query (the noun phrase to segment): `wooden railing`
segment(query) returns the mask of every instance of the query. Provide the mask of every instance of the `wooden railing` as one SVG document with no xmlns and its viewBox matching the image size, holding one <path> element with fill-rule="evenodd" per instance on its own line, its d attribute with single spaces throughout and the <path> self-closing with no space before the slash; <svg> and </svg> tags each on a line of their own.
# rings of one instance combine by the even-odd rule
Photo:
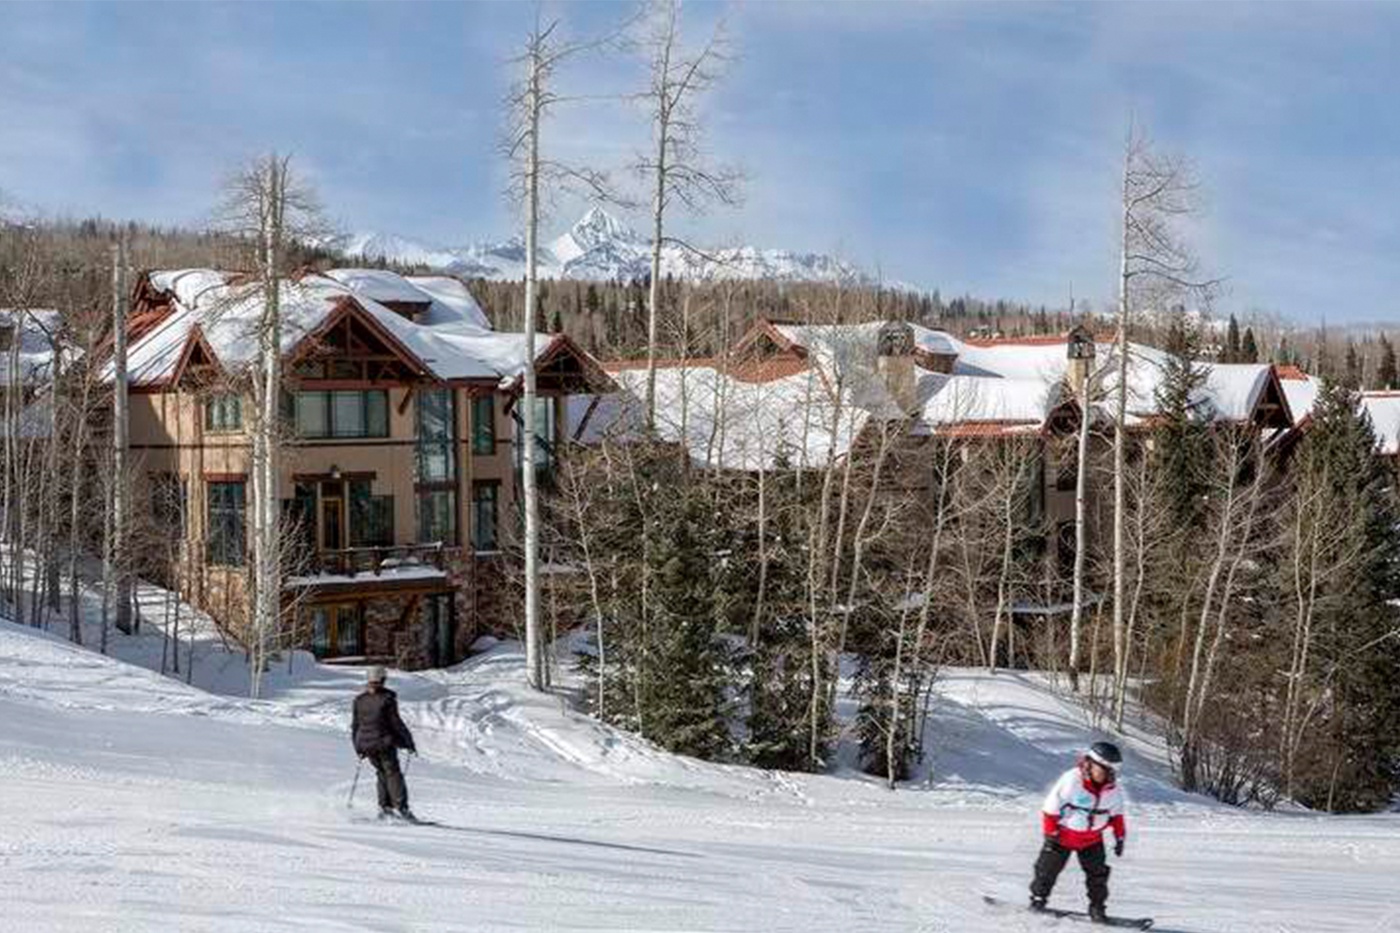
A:
<svg viewBox="0 0 1400 933">
<path fill-rule="evenodd" d="M 429 567 L 444 570 L 445 547 L 441 543 L 347 548 L 333 550 L 319 549 L 309 557 L 307 568 L 299 575 L 316 575 L 321 574 L 352 575 L 370 573 L 377 576 L 410 567 Z"/>
</svg>

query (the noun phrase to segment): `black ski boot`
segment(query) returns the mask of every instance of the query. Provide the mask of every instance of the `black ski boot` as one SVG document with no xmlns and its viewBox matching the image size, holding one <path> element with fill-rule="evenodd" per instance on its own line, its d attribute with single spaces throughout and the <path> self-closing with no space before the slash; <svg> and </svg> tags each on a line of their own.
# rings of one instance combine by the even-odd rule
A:
<svg viewBox="0 0 1400 933">
<path fill-rule="evenodd" d="M 385 821 L 390 819 L 394 816 L 394 812 L 391 808 L 385 807 L 380 809 L 378 816 L 379 821 Z"/>
<path fill-rule="evenodd" d="M 1033 895 L 1030 899 L 1029 906 L 1029 910 L 1036 912 L 1042 912 L 1046 909 L 1047 899 L 1043 897 Z"/>
<path fill-rule="evenodd" d="M 418 819 L 407 806 L 398 810 L 398 817 L 406 822 L 413 823 L 419 823 Z"/>
<path fill-rule="evenodd" d="M 1105 906 L 1101 904 L 1091 904 L 1088 909 L 1088 915 L 1091 922 L 1098 924 L 1108 924 L 1109 920 Z"/>
</svg>

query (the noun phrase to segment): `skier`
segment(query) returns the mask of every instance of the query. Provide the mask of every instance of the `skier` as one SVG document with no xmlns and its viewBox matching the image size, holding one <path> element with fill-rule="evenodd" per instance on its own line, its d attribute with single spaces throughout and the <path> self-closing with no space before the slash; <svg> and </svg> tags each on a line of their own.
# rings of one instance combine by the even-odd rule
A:
<svg viewBox="0 0 1400 933">
<path fill-rule="evenodd" d="M 1085 876 L 1089 902 L 1089 918 L 1096 923 L 1108 923 L 1106 906 L 1110 870 L 1107 864 L 1103 835 L 1107 828 L 1114 830 L 1114 855 L 1122 857 L 1126 838 L 1126 797 L 1115 781 L 1122 766 L 1122 755 L 1115 744 L 1097 741 L 1079 758 L 1075 767 L 1065 772 L 1050 790 L 1042 807 L 1044 843 L 1034 868 L 1030 904 L 1032 910 L 1044 910 L 1051 892 L 1071 853 L 1076 853 Z"/>
<path fill-rule="evenodd" d="M 396 812 L 404 820 L 417 821 L 409 808 L 407 790 L 398 757 L 398 749 L 402 748 L 412 755 L 417 755 L 412 735 L 400 717 L 395 692 L 385 687 L 386 674 L 383 667 L 375 666 L 368 671 L 366 689 L 354 699 L 351 730 L 353 747 L 361 759 L 369 759 L 376 771 L 380 819 L 388 818 Z"/>
</svg>

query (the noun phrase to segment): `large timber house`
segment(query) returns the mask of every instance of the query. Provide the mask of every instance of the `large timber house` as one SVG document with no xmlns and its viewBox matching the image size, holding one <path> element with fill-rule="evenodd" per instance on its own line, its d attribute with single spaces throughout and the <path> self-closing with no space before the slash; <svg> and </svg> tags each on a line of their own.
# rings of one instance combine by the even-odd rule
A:
<svg viewBox="0 0 1400 933">
<path fill-rule="evenodd" d="M 308 648 L 322 659 L 379 660 L 410 668 L 450 665 L 463 657 L 478 634 L 510 630 L 511 568 L 503 543 L 514 533 L 523 430 L 519 411 L 526 335 L 496 332 L 461 281 L 441 276 L 407 277 L 376 270 L 344 269 L 298 274 L 282 281 L 283 437 L 278 494 L 293 559 L 284 582 L 284 642 Z M 254 281 L 234 273 L 196 269 L 143 273 L 135 286 L 128 323 L 129 423 L 134 519 L 147 533 L 148 549 L 171 551 L 169 582 L 238 637 L 247 615 L 251 436 L 252 405 L 246 376 L 257 353 L 256 327 L 264 300 Z M 563 395 L 608 389 L 610 382 L 589 356 L 560 334 L 537 337 L 539 471 L 550 472 Z"/>
</svg>

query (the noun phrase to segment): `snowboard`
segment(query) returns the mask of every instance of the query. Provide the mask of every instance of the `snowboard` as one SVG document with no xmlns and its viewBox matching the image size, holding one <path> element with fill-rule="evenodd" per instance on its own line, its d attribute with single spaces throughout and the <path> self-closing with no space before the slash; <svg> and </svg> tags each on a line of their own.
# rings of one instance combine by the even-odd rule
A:
<svg viewBox="0 0 1400 933">
<path fill-rule="evenodd" d="M 1088 923 L 1092 922 L 1086 912 L 1047 907 L 1039 911 L 1034 911 L 1027 905 L 1019 905 L 988 895 L 983 895 L 984 902 L 991 906 L 1003 909 L 1018 909 L 1030 913 L 1061 919 L 1067 919 Z M 1109 916 L 1107 920 L 1096 925 L 1141 930 L 1149 930 L 1155 922 L 1153 918 L 1134 918 Z"/>
</svg>

